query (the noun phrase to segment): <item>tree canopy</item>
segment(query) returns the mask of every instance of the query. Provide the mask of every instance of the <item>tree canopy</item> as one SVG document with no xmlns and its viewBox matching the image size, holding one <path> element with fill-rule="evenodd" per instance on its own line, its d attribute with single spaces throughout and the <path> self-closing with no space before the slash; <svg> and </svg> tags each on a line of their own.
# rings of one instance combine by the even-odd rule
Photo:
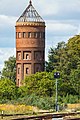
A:
<svg viewBox="0 0 80 120">
<path fill-rule="evenodd" d="M 16 98 L 16 87 L 14 83 L 15 82 L 13 82 L 10 80 L 5 78 L 5 79 L 0 80 L 0 101 L 2 99 L 7 100 L 11 100 Z"/>
<path fill-rule="evenodd" d="M 56 48 L 50 48 L 49 55 L 48 54 L 49 61 L 47 63 L 46 71 L 49 71 L 47 72 L 54 70 L 55 68 L 57 72 L 58 71 L 60 72 L 62 81 L 61 86 L 62 86 L 60 90 L 62 90 L 60 91 L 65 90 L 63 91 L 65 94 L 69 93 L 70 94 L 74 94 L 72 95 L 76 94 L 79 95 L 80 93 L 80 86 L 79 88 L 80 82 L 80 35 L 78 35 L 74 36 L 75 37 L 69 39 L 68 42 L 68 43 L 63 42 L 59 43 L 58 44 Z M 49 69 L 52 68 L 54 69 Z"/>
<path fill-rule="evenodd" d="M 16 79 L 16 58 L 13 56 L 11 57 L 7 60 L 4 62 L 4 67 L 2 71 L 2 78 L 7 78 L 13 81 L 14 83 Z"/>
</svg>

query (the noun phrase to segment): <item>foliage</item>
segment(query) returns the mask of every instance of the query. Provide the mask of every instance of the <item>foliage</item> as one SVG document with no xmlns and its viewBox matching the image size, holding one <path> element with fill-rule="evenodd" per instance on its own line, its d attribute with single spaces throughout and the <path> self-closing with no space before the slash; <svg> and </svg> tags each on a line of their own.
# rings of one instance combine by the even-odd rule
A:
<svg viewBox="0 0 80 120">
<path fill-rule="evenodd" d="M 18 102 L 21 104 L 29 105 L 34 106 L 36 106 L 40 109 L 50 109 L 54 107 L 54 102 L 55 104 L 54 100 L 55 102 L 55 98 L 51 97 L 37 96 L 36 94 L 29 94 L 31 95 L 27 95 L 21 98 L 18 98 Z"/>
<path fill-rule="evenodd" d="M 55 48 L 50 48 L 49 54 L 48 58 L 49 56 L 49 60 L 46 67 L 46 71 L 52 71 L 51 67 L 52 68 L 55 69 L 57 69 L 55 70 L 60 72 L 62 81 L 60 81 L 59 90 L 59 95 L 64 96 L 68 95 L 66 94 L 76 95 L 80 96 L 80 86 L 79 88 L 80 82 L 80 78 L 79 80 L 80 76 L 80 35 L 78 35 L 74 36 L 75 37 L 69 39 L 68 43 L 65 44 L 64 42 L 58 43 L 57 47 L 54 49 Z"/>
<path fill-rule="evenodd" d="M 13 55 L 13 57 L 11 57 L 6 61 L 4 63 L 4 67 L 2 71 L 2 78 L 7 78 L 13 81 L 14 83 L 16 79 L 16 59 Z"/>
<path fill-rule="evenodd" d="M 61 62 L 62 64 L 65 59 L 64 55 L 65 57 L 65 46 L 66 46 L 65 42 L 60 42 L 62 43 L 58 43 L 57 48 L 50 48 L 49 52 L 47 65 L 46 70 L 46 71 L 50 72 L 49 71 L 55 70 L 53 69 L 61 70 L 61 65 L 62 67 Z M 62 57 L 61 58 L 61 56 L 62 56 Z"/>
<path fill-rule="evenodd" d="M 72 103 L 70 104 L 74 103 L 78 103 L 79 101 L 78 100 L 78 96 L 77 95 L 73 95 L 69 94 L 70 95 L 66 94 L 68 95 L 61 97 L 59 95 L 59 101 L 61 101 L 61 103 L 67 104 Z"/>
<path fill-rule="evenodd" d="M 24 94 L 30 94 L 34 93 L 39 96 L 51 96 L 56 93 L 54 93 L 55 91 L 55 87 L 54 89 L 55 83 L 55 81 L 53 79 L 53 73 L 41 72 L 39 72 L 30 76 L 27 76 L 25 79 L 25 86 L 20 87 L 19 90 L 20 92 L 18 93 L 22 95 L 21 96 Z"/>
<path fill-rule="evenodd" d="M 0 98 L 1 102 L 3 100 L 9 100 L 17 98 L 16 97 L 16 86 L 15 85 L 11 80 L 7 79 L 4 79 L 0 80 Z"/>
</svg>

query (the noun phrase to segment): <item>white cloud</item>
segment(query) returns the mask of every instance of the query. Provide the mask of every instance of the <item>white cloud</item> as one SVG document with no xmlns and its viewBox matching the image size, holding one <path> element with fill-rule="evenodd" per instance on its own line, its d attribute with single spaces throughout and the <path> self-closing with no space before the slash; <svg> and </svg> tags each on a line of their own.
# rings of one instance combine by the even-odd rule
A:
<svg viewBox="0 0 80 120">
<path fill-rule="evenodd" d="M 77 11 L 75 12 L 79 11 L 80 13 L 80 6 L 79 8 L 80 4 L 80 1 L 78 0 L 66 0 L 68 1 L 61 0 L 57 0 L 57 1 L 59 4 L 59 10 L 63 12 L 63 11 L 66 12 L 64 11 L 68 12 Z"/>
<path fill-rule="evenodd" d="M 64 23 L 56 23 L 58 22 L 54 23 L 55 22 L 47 24 L 48 28 L 47 26 L 47 30 L 52 31 L 62 31 L 67 30 L 71 31 L 72 30 L 76 30 L 78 28 L 75 26 L 70 24 Z"/>
<path fill-rule="evenodd" d="M 51 14 L 56 15 L 57 14 L 59 10 L 58 5 L 58 3 L 57 2 L 53 0 L 49 1 L 50 0 L 43 0 L 45 1 L 42 0 L 38 1 L 36 5 L 36 1 L 34 0 L 33 5 L 36 6 L 37 10 L 40 11 L 40 12 L 42 16 L 49 15 L 53 15 Z"/>
<path fill-rule="evenodd" d="M 10 26 L 14 26 L 17 18 L 12 16 L 0 15 L 0 27 L 5 28 L 3 27 Z"/>
<path fill-rule="evenodd" d="M 47 28 L 46 28 L 48 32 L 46 32 L 54 35 L 59 35 L 57 36 L 62 35 L 62 36 L 69 35 L 73 35 L 77 33 L 78 29 L 78 25 L 67 22 L 55 21 L 47 21 Z"/>
<path fill-rule="evenodd" d="M 8 60 L 9 57 L 14 55 L 15 56 L 16 55 L 15 52 L 16 51 L 15 48 L 0 48 L 0 71 L 1 71 L 4 65 L 4 61 L 7 60 Z"/>
<path fill-rule="evenodd" d="M 15 41 L 14 43 L 15 39 L 14 41 L 15 37 L 15 26 L 16 20 L 17 18 L 12 16 L 0 15 L 0 47 L 14 47 L 15 45 Z"/>
</svg>

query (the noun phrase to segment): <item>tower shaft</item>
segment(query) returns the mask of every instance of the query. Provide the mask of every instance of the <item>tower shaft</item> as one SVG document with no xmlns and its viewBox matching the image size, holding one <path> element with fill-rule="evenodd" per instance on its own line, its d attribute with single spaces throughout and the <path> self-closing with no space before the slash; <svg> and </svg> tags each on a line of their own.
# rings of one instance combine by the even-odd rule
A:
<svg viewBox="0 0 80 120">
<path fill-rule="evenodd" d="M 45 23 L 39 15 L 38 13 L 34 14 L 36 15 L 35 17 L 33 12 L 31 15 L 32 10 L 36 12 L 36 11 L 32 5 L 31 3 L 20 17 L 16 23 L 16 64 L 17 68 L 16 77 L 16 82 L 17 86 L 21 86 L 23 82 L 22 81 L 25 77 L 35 73 L 38 72 L 44 71 L 45 55 Z M 30 15 L 28 11 L 28 10 L 30 11 L 31 9 Z M 27 21 L 30 19 L 32 21 Z M 33 17 L 33 18 L 31 17 L 32 15 Z"/>
</svg>

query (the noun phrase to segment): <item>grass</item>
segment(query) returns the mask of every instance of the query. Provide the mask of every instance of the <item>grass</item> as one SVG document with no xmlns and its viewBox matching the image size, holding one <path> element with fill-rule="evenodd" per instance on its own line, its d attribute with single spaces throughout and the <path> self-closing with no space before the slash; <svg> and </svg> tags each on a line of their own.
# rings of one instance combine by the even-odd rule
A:
<svg viewBox="0 0 80 120">
<path fill-rule="evenodd" d="M 38 111 L 38 108 L 33 106 L 22 105 L 18 105 L 6 104 L 0 104 L 0 113 L 2 113 L 2 110 L 4 114 L 30 114 L 34 113 Z"/>
<path fill-rule="evenodd" d="M 13 118 L 20 117 L 24 117 L 22 116 L 29 115 L 27 116 L 34 114 L 36 114 L 37 113 L 39 109 L 37 107 L 24 105 L 22 103 L 21 105 L 15 104 L 17 105 L 9 104 L 0 104 L 0 114 L 1 114 L 3 110 L 3 114 L 5 115 L 9 114 L 7 115 L 13 115 L 11 116 L 3 116 L 3 119 L 2 119 L 0 115 L 0 120 L 10 120 Z M 15 115 L 17 114 L 23 114 L 21 115 Z"/>
</svg>

